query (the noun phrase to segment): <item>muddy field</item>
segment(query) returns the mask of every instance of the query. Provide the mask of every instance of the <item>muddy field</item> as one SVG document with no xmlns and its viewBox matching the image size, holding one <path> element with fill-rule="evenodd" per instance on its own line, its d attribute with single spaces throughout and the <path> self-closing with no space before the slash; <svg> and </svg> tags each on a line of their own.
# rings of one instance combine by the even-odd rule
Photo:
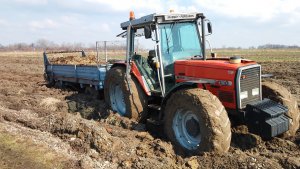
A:
<svg viewBox="0 0 300 169">
<path fill-rule="evenodd" d="M 248 133 L 246 126 L 237 126 L 232 129 L 233 134 L 230 151 L 224 154 L 204 153 L 198 156 L 188 157 L 182 157 L 174 153 L 172 145 L 164 139 L 164 135 L 157 132 L 147 132 L 145 124 L 139 124 L 109 112 L 106 108 L 103 100 L 97 99 L 97 96 L 87 94 L 69 89 L 59 89 L 46 87 L 43 77 L 43 65 L 42 54 L 26 54 L 0 53 L 1 64 L 0 71 L 0 168 L 273 168 L 300 168 L 300 131 L 290 141 L 277 138 L 264 142 L 259 136 Z M 298 60 L 291 62 L 261 62 L 263 69 L 263 73 L 271 73 L 275 75 L 274 80 L 288 88 L 297 98 L 300 104 L 300 55 Z"/>
</svg>

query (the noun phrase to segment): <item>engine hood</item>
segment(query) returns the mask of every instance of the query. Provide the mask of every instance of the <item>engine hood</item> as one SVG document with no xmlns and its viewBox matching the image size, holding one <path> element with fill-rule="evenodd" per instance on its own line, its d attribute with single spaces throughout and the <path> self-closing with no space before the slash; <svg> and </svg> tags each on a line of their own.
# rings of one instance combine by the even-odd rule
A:
<svg viewBox="0 0 300 169">
<path fill-rule="evenodd" d="M 229 80 L 234 83 L 235 76 L 237 72 L 238 69 L 245 66 L 257 64 L 256 62 L 248 60 L 242 60 L 241 63 L 234 64 L 229 62 L 229 59 L 225 59 L 217 58 L 219 59 L 198 60 L 178 60 L 176 61 L 174 66 L 175 70 L 175 76 L 177 79 L 190 78 L 202 78 L 206 79 L 223 80 Z"/>
<path fill-rule="evenodd" d="M 241 63 L 234 64 L 229 62 L 229 59 L 211 59 L 207 60 L 179 60 L 175 61 L 175 65 L 182 65 L 196 67 L 202 67 L 218 69 L 236 70 L 237 69 L 240 67 L 247 66 L 247 65 L 256 64 L 256 62 L 255 61 L 247 60 L 242 60 Z"/>
</svg>

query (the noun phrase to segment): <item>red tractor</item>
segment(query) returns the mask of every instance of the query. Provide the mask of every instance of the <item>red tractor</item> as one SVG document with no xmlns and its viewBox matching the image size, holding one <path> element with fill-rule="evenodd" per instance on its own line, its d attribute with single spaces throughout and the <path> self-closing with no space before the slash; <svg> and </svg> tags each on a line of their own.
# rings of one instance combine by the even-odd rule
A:
<svg viewBox="0 0 300 169">
<path fill-rule="evenodd" d="M 229 150 L 231 139 L 231 120 L 239 118 L 246 124 L 251 132 L 256 133 L 265 138 L 270 138 L 276 136 L 285 137 L 294 136 L 299 127 L 299 112 L 296 100 L 286 89 L 274 83 L 268 82 L 262 82 L 261 66 L 254 61 L 243 59 L 238 57 L 224 58 L 210 57 L 206 57 L 205 50 L 206 35 L 211 34 L 212 30 L 211 24 L 202 13 L 185 13 L 151 14 L 137 19 L 131 14 L 130 20 L 121 24 L 121 28 L 126 31 L 121 34 L 127 38 L 127 51 L 126 60 L 114 63 L 106 75 L 104 86 L 105 101 L 113 110 L 124 116 L 143 122 L 158 111 L 157 121 L 164 126 L 165 134 L 172 143 L 177 151 L 187 154 L 192 154 L 204 151 L 210 151 L 225 152 Z M 154 50 L 150 50 L 145 58 L 135 48 L 135 37 L 141 37 L 154 43 Z M 143 33 L 138 33 L 141 29 Z"/>
</svg>

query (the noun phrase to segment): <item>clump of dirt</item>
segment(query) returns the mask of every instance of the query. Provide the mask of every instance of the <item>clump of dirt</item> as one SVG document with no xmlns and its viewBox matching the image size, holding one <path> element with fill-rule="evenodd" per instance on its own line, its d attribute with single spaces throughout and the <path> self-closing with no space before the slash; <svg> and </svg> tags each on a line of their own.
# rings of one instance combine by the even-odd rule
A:
<svg viewBox="0 0 300 169">
<path fill-rule="evenodd" d="M 103 100 L 101 100 L 97 97 L 98 95 L 94 94 L 96 95 L 81 93 L 77 93 L 65 97 L 68 107 L 68 112 L 73 113 L 80 113 L 81 116 L 86 119 L 97 119 L 105 117 L 108 113 L 107 112 L 106 106 Z"/>
<path fill-rule="evenodd" d="M 237 126 L 233 128 L 232 129 L 232 135 L 231 146 L 234 147 L 238 148 L 242 150 L 245 150 L 253 148 L 259 146 L 262 142 L 262 140 L 260 136 L 250 133 L 249 132 L 247 126 L 243 125 L 239 125 L 241 126 Z"/>
<path fill-rule="evenodd" d="M 49 110 L 52 111 L 61 110 L 64 105 L 63 104 L 60 100 L 57 99 L 52 97 L 47 97 L 49 98 L 42 99 L 41 104 L 40 102 L 40 106 L 44 107 L 44 108 Z"/>
<path fill-rule="evenodd" d="M 101 118 L 100 121 L 101 122 L 106 123 L 110 125 L 121 127 L 125 129 L 127 129 L 139 131 L 146 131 L 146 124 L 138 123 L 136 121 L 126 118 L 128 117 L 123 117 L 116 113 L 108 110 L 108 112 L 107 116 Z"/>
</svg>

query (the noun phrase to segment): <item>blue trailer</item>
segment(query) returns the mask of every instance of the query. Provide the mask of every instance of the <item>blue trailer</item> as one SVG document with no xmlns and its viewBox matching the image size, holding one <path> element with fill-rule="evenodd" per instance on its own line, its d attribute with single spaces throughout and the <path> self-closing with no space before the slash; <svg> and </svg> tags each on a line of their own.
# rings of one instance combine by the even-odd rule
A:
<svg viewBox="0 0 300 169">
<path fill-rule="evenodd" d="M 44 61 L 44 76 L 49 85 L 53 85 L 57 82 L 60 86 L 72 84 L 79 84 L 81 88 L 89 87 L 93 87 L 97 90 L 99 90 L 103 89 L 106 72 L 110 69 L 111 65 L 111 64 L 88 65 L 64 64 L 52 64 L 48 57 L 49 54 L 68 53 L 81 53 L 81 57 L 85 57 L 85 55 L 84 51 L 62 51 L 58 52 L 45 52 L 43 53 Z"/>
</svg>

